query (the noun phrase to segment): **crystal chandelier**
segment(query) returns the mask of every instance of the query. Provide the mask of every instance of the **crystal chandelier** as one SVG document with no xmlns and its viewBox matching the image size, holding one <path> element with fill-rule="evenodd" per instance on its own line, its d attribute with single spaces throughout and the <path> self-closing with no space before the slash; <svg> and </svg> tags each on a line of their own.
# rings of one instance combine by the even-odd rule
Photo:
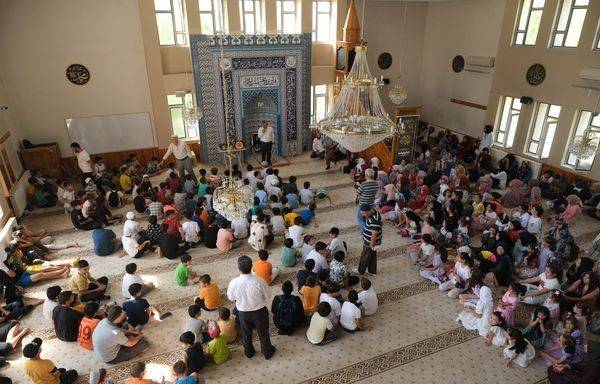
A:
<svg viewBox="0 0 600 384">
<path fill-rule="evenodd" d="M 407 91 L 399 82 L 391 89 L 390 90 L 388 96 L 394 105 L 400 105 L 404 103 L 407 99 L 408 96 Z"/>
<path fill-rule="evenodd" d="M 195 106 L 186 106 L 183 111 L 183 116 L 184 122 L 187 127 L 191 127 L 195 126 L 202 117 L 203 115 L 202 111 L 197 107 Z"/>
<path fill-rule="evenodd" d="M 389 91 L 388 96 L 394 105 L 401 105 L 407 100 L 408 96 L 407 91 L 404 86 L 401 85 L 400 80 L 401 76 L 398 76 L 398 80 L 394 87 Z M 402 61 L 404 54 L 404 30 L 406 23 L 406 18 L 407 4 L 405 1 L 404 7 L 404 11 L 402 29 L 401 33 L 400 50 L 399 71 L 401 74 L 402 66 Z"/>
<path fill-rule="evenodd" d="M 230 221 L 237 219 L 245 218 L 248 211 L 252 208 L 254 196 L 251 189 L 244 186 L 241 180 L 232 173 L 228 176 L 223 177 L 221 186 L 215 189 L 213 193 L 213 209 Z M 225 125 L 226 147 L 224 153 L 227 159 L 227 165 L 230 170 L 232 169 L 232 159 L 233 157 L 230 134 L 230 124 L 229 119 L 225 118 Z M 222 92 L 224 104 L 224 111 L 228 111 L 229 102 L 226 86 L 225 75 L 226 69 L 222 64 L 220 67 L 222 86 Z M 220 62 L 224 63 L 224 51 L 223 46 L 224 36 L 222 31 L 219 39 L 220 51 Z"/>
<path fill-rule="evenodd" d="M 379 88 L 383 85 L 371 75 L 367 61 L 366 53 L 367 49 L 364 43 L 356 48 L 356 56 L 351 70 L 345 79 L 339 94 L 327 116 L 315 124 L 315 128 L 352 152 L 360 152 L 394 134 L 396 130 L 396 125 L 389 118 L 381 102 L 379 95 Z"/>
<path fill-rule="evenodd" d="M 569 152 L 574 156 L 580 160 L 584 160 L 589 158 L 599 153 L 598 146 L 599 148 L 600 139 L 594 136 L 588 126 L 585 130 L 582 135 L 578 135 L 573 138 L 569 145 Z"/>
</svg>

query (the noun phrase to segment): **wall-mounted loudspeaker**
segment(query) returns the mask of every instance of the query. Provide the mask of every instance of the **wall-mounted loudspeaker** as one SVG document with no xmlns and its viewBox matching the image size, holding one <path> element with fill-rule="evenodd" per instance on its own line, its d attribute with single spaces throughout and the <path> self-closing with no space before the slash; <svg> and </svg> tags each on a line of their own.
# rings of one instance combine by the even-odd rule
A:
<svg viewBox="0 0 600 384">
<path fill-rule="evenodd" d="M 533 103 L 533 99 L 531 97 L 527 96 L 522 96 L 520 99 L 520 103 L 523 104 L 528 105 Z"/>
</svg>

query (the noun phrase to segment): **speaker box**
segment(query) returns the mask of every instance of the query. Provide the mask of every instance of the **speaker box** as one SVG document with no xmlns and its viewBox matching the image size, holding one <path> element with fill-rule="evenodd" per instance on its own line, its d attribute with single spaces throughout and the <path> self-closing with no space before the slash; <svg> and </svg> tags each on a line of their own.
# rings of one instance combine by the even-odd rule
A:
<svg viewBox="0 0 600 384">
<path fill-rule="evenodd" d="M 533 99 L 531 97 L 527 96 L 522 96 L 520 99 L 521 104 L 525 104 L 528 105 L 533 103 Z"/>
</svg>

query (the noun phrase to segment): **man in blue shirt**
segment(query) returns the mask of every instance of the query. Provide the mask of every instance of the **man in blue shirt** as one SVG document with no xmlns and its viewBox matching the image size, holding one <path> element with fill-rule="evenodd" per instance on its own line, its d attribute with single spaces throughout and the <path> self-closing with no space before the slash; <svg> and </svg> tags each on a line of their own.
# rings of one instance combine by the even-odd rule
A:
<svg viewBox="0 0 600 384">
<path fill-rule="evenodd" d="M 120 248 L 121 243 L 119 239 L 117 239 L 115 234 L 112 230 L 103 228 L 93 229 L 92 235 L 94 246 L 94 253 L 99 256 L 106 256 L 110 255 Z"/>
</svg>

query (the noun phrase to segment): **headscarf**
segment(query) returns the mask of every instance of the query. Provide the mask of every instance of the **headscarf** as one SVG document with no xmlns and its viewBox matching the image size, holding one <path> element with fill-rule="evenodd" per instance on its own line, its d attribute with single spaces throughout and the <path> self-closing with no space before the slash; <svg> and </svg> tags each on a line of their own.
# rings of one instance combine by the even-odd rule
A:
<svg viewBox="0 0 600 384">
<path fill-rule="evenodd" d="M 389 184 L 388 183 L 388 174 L 381 170 L 379 170 L 377 174 L 377 180 L 383 185 Z"/>
<path fill-rule="evenodd" d="M 135 218 L 135 213 L 131 211 L 128 211 L 126 214 L 126 218 L 129 220 L 134 220 Z"/>
<path fill-rule="evenodd" d="M 355 168 L 358 172 L 362 172 L 363 170 L 362 164 L 363 166 L 365 163 L 365 162 L 364 158 L 361 157 L 357 159 L 357 163 L 355 167 Z"/>
<path fill-rule="evenodd" d="M 568 195 L 566 199 L 569 204 L 572 205 L 578 205 L 582 208 L 583 204 L 581 200 L 578 195 L 570 194 L 572 195 Z"/>
<path fill-rule="evenodd" d="M 384 188 L 386 195 L 386 201 L 396 200 L 396 197 L 398 193 L 398 191 L 395 186 L 396 185 L 391 184 L 387 184 Z"/>
<path fill-rule="evenodd" d="M 522 186 L 523 182 L 519 179 L 514 179 L 510 181 L 509 186 L 510 189 L 514 190 L 518 189 Z"/>
<path fill-rule="evenodd" d="M 541 188 L 537 186 L 533 187 L 532 187 L 530 194 L 530 197 L 531 201 L 537 200 L 541 199 L 541 193 L 542 195 Z"/>
<path fill-rule="evenodd" d="M 372 159 L 371 157 L 371 167 L 379 167 L 380 161 L 377 157 L 373 157 Z"/>
</svg>

